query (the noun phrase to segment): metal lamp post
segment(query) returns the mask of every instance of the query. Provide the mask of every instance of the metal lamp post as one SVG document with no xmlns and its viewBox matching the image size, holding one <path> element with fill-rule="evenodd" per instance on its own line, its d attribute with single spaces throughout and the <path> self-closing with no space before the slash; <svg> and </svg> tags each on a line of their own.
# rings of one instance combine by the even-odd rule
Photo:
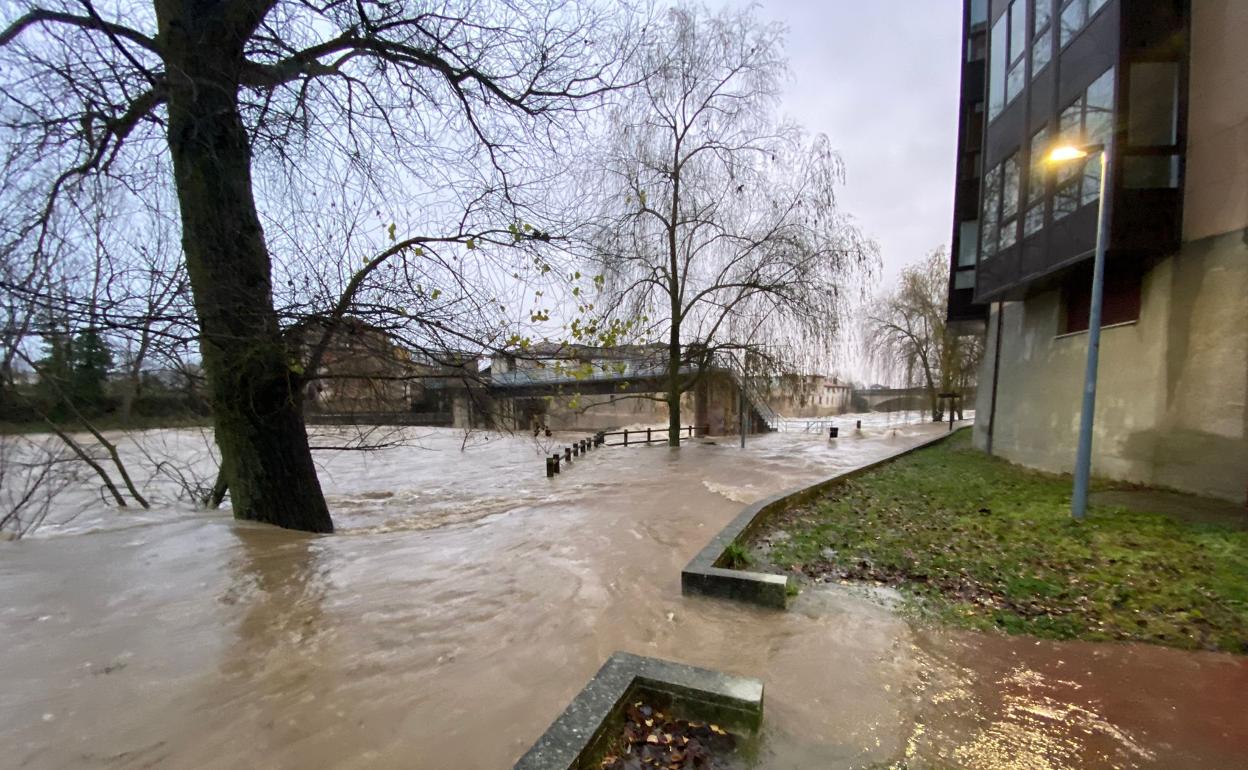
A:
<svg viewBox="0 0 1248 770">
<path fill-rule="evenodd" d="M 1097 230 L 1089 313 L 1088 344 L 1078 443 L 1075 463 L 1071 510 L 1074 519 L 1081 520 L 1086 516 L 1089 489 L 1094 416 L 1100 345 L 1105 261 L 1112 202 L 1108 194 L 1113 154 L 1113 136 L 1111 131 L 1106 143 L 1075 147 L 1068 146 L 1055 148 L 1048 157 L 1049 162 L 1061 162 L 1084 158 L 1094 152 L 1099 152 L 1100 172 Z"/>
</svg>

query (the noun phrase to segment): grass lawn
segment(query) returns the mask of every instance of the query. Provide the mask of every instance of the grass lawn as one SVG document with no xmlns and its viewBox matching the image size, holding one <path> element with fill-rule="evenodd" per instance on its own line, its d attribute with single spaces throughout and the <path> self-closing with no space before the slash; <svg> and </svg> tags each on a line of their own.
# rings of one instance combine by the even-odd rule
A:
<svg viewBox="0 0 1248 770">
<path fill-rule="evenodd" d="M 915 599 L 914 605 L 957 626 L 1066 639 L 1145 641 L 1179 647 L 1248 653 L 1248 533 L 1209 524 L 1179 523 L 1159 514 L 1093 505 L 1082 524 L 1069 518 L 1070 478 L 1027 470 L 972 449 L 968 430 L 952 438 L 847 481 L 818 501 L 778 513 L 750 540 L 747 559 L 783 573 L 799 571 L 811 579 L 874 581 L 896 586 Z"/>
</svg>

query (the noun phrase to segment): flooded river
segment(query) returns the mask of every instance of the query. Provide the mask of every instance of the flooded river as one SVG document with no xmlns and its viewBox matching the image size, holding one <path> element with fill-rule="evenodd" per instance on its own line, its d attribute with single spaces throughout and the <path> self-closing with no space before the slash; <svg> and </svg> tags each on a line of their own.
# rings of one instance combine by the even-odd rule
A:
<svg viewBox="0 0 1248 770">
<path fill-rule="evenodd" d="M 861 435 L 846 429 L 834 444 L 819 434 L 783 433 L 752 439 L 744 451 L 731 443 L 597 450 L 551 481 L 543 477 L 542 448 L 524 437 L 475 437 L 461 453 L 461 433 L 423 430 L 420 446 L 322 456 L 322 477 L 339 533 L 309 537 L 165 504 L 149 512 L 119 513 L 80 495 L 81 516 L 19 542 L 0 543 L 0 765 L 27 768 L 412 768 L 434 770 L 507 770 L 613 651 L 624 650 L 760 677 L 767 685 L 760 767 L 775 770 L 858 768 L 1248 768 L 1248 659 L 1135 645 L 1087 645 L 914 628 L 880 604 L 843 587 L 805 592 L 787 614 L 679 595 L 679 570 L 746 501 L 897 451 L 945 427 L 920 424 L 892 430 L 870 424 Z M 165 434 L 166 444 L 189 451 L 196 438 L 190 432 Z"/>
</svg>

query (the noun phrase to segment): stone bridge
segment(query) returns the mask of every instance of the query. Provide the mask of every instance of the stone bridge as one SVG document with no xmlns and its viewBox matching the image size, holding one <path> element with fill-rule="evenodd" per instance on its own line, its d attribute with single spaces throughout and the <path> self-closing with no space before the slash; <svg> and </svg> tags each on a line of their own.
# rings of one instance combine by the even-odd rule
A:
<svg viewBox="0 0 1248 770">
<path fill-rule="evenodd" d="M 573 363 L 521 368 L 491 373 L 487 387 L 491 398 L 497 403 L 510 403 L 513 427 L 526 428 L 533 420 L 559 428 L 572 427 L 562 424 L 570 419 L 580 427 L 599 427 L 591 422 L 596 406 L 606 406 L 603 399 L 640 394 L 659 394 L 666 389 L 666 365 L 651 359 L 618 358 L 607 362 L 577 365 Z M 780 419 L 760 394 L 727 365 L 712 365 L 704 374 L 704 380 L 691 391 L 691 412 L 683 422 L 708 426 L 711 434 L 738 433 L 740 423 L 740 404 L 743 394 L 748 410 L 747 428 L 749 432 L 778 430 Z M 585 424 L 581 425 L 567 410 L 558 416 L 563 419 L 547 422 L 557 407 L 550 399 L 574 397 L 597 398 L 584 406 Z M 692 367 L 683 367 L 680 373 L 692 376 L 697 371 Z"/>
<path fill-rule="evenodd" d="M 853 391 L 852 402 L 865 402 L 868 411 L 899 411 L 928 409 L 930 405 L 928 391 L 922 387 L 913 387 L 909 388 L 876 388 Z M 975 397 L 975 389 L 971 388 L 963 394 L 962 403 L 963 408 L 972 407 Z"/>
</svg>

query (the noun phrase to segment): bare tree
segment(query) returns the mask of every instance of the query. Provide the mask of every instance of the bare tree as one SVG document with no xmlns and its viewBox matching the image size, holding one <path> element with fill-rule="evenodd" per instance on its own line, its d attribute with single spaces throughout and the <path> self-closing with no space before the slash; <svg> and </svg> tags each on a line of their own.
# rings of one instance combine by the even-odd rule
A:
<svg viewBox="0 0 1248 770">
<path fill-rule="evenodd" d="M 872 269 L 876 247 L 837 209 L 834 190 L 843 179 L 843 166 L 823 135 L 809 141 L 795 125 L 776 121 L 779 84 L 786 72 L 781 27 L 759 21 L 755 9 L 711 13 L 701 5 L 682 4 L 669 11 L 638 62 L 641 85 L 615 107 L 609 153 L 605 225 L 596 241 L 609 314 L 630 324 L 638 338 L 667 342 L 666 387 L 670 445 L 679 445 L 681 394 L 692 388 L 717 354 L 731 352 L 739 364 L 760 373 L 804 358 L 825 364 L 842 319 L 842 296 L 858 271 Z"/>
<path fill-rule="evenodd" d="M 866 318 L 864 336 L 871 357 L 887 369 L 919 373 L 928 396 L 933 421 L 940 421 L 943 415 L 938 396 L 940 392 L 963 391 L 975 384 L 976 373 L 983 350 L 983 341 L 980 337 L 952 334 L 947 327 L 945 314 L 949 274 L 949 257 L 942 247 L 933 251 L 923 260 L 904 269 L 897 287 L 869 305 L 872 309 Z"/>
<path fill-rule="evenodd" d="M 62 206 L 92 176 L 117 177 L 141 200 L 171 165 L 182 230 L 182 244 L 223 473 L 236 516 L 309 531 L 333 530 L 313 464 L 301 410 L 305 367 L 292 356 L 275 301 L 274 262 L 261 207 L 278 181 L 336 181 L 336 173 L 366 182 L 370 194 L 387 189 L 405 206 L 420 207 L 420 197 L 397 195 L 411 185 L 453 187 L 461 197 L 438 201 L 442 216 L 422 219 L 428 230 L 389 228 L 390 243 L 365 256 L 325 315 L 328 339 L 382 268 L 451 260 L 493 239 L 506 244 L 538 238 L 542 228 L 526 229 L 514 193 L 523 182 L 512 175 L 531 142 L 617 81 L 615 66 L 629 42 L 615 32 L 616 8 L 572 0 L 500 0 L 490 3 L 407 0 L 310 0 L 126 1 L 103 9 L 90 0 L 18 0 L 0 9 L 0 124 L 10 151 L 4 159 L 1 205 L 16 218 L 9 246 L 39 265 Z M 449 160 L 471 167 L 475 175 L 451 175 Z"/>
<path fill-rule="evenodd" d="M 17 435 L 0 435 L 0 539 L 18 539 L 32 532 L 45 521 L 52 509 L 53 500 L 75 479 L 73 466 L 56 450 L 52 441 Z"/>
</svg>

